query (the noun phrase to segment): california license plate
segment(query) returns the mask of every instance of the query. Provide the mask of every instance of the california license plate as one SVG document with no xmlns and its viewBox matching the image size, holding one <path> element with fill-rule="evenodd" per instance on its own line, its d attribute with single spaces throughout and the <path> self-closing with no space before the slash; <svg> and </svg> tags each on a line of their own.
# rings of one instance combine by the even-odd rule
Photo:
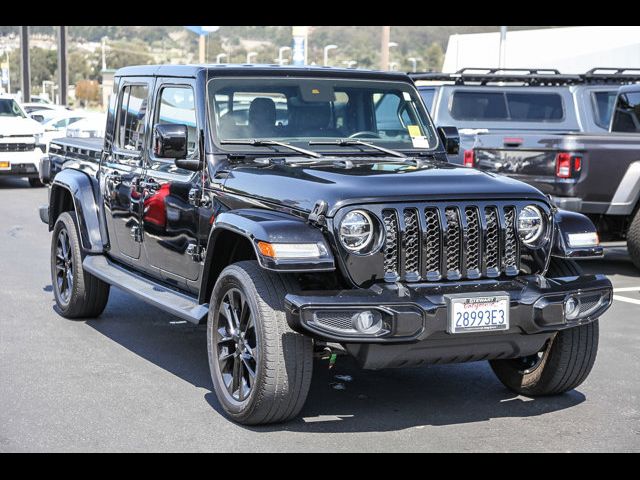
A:
<svg viewBox="0 0 640 480">
<path fill-rule="evenodd" d="M 475 332 L 509 330 L 509 295 L 504 291 L 497 294 L 463 294 L 445 295 L 448 312 L 448 325 L 447 332 L 451 334 Z"/>
</svg>

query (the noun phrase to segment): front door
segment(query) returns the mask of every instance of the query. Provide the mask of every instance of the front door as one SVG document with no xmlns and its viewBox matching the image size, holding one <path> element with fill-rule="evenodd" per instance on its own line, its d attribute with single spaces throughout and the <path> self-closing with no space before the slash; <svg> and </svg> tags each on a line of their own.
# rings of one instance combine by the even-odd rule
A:
<svg viewBox="0 0 640 480">
<path fill-rule="evenodd" d="M 159 268 L 162 279 L 183 288 L 187 287 L 189 282 L 199 279 L 201 266 L 195 248 L 198 244 L 199 208 L 190 201 L 189 193 L 201 189 L 201 172 L 189 171 L 176 166 L 173 159 L 155 158 L 150 142 L 148 163 L 146 167 L 143 193 L 144 197 L 143 224 L 144 238 L 143 243 L 148 262 L 153 267 Z M 188 131 L 188 158 L 199 158 L 198 129 L 193 85 L 189 83 L 164 83 L 160 78 L 157 83 L 152 125 L 170 123 L 187 125 Z"/>
<path fill-rule="evenodd" d="M 142 236 L 141 223 L 143 203 L 138 183 L 143 179 L 144 155 L 144 144 L 147 132 L 146 124 L 150 89 L 150 81 L 145 79 L 128 79 L 119 93 L 116 122 L 116 130 L 112 149 L 103 161 L 103 167 L 105 186 L 105 211 L 111 245 L 110 254 L 125 263 L 137 264 L 140 257 Z"/>
</svg>

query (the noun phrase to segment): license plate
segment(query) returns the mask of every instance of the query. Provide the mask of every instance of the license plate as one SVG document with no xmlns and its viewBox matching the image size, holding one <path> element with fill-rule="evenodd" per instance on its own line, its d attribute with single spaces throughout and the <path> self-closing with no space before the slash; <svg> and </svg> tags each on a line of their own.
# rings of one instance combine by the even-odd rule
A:
<svg viewBox="0 0 640 480">
<path fill-rule="evenodd" d="M 451 334 L 474 332 L 509 330 L 509 295 L 504 292 L 497 294 L 465 294 L 445 295 L 448 312 L 448 325 L 447 332 Z"/>
</svg>

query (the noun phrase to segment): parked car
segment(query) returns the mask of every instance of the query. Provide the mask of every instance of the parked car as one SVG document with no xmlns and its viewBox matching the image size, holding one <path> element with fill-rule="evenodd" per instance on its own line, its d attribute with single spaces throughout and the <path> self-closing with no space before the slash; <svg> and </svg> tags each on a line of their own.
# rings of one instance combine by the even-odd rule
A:
<svg viewBox="0 0 640 480">
<path fill-rule="evenodd" d="M 620 85 L 640 81 L 640 70 L 595 68 L 582 75 L 567 75 L 551 69 L 490 69 L 466 68 L 454 74 L 432 73 L 411 75 L 436 123 L 457 126 L 461 137 L 461 149 L 459 154 L 449 158 L 453 163 L 471 165 L 473 161 L 473 149 L 476 143 L 478 134 L 496 134 L 492 138 L 499 142 L 495 147 L 501 147 L 513 137 L 518 138 L 520 133 L 558 134 L 571 133 L 604 133 L 608 131 L 614 100 Z"/>
<path fill-rule="evenodd" d="M 87 113 L 85 117 L 73 123 L 70 123 L 66 128 L 66 136 L 70 137 L 85 138 L 99 138 L 104 137 L 106 116 L 104 114 L 96 113 Z"/>
<path fill-rule="evenodd" d="M 44 131 L 43 127 L 37 122 L 29 117 L 13 97 L 0 94 L 0 176 L 13 176 L 26 177 L 32 187 L 42 186 L 38 174 L 38 167 L 40 158 L 46 150 L 42 142 L 42 138 Z"/>
<path fill-rule="evenodd" d="M 629 254 L 636 267 L 640 269 L 640 85 L 621 86 L 615 99 L 608 131 L 600 133 L 564 133 L 556 134 L 519 132 L 507 141 L 502 134 L 479 134 L 474 149 L 473 164 L 477 169 L 503 174 L 533 185 L 549 196 L 557 206 L 588 215 L 595 224 L 602 240 L 626 240 Z"/>
<path fill-rule="evenodd" d="M 602 255 L 593 224 L 584 215 L 555 208 L 541 191 L 524 183 L 447 163 L 446 155 L 456 153 L 460 142 L 454 127 L 435 128 L 411 79 L 403 73 L 305 67 L 172 65 L 127 67 L 117 71 L 103 140 L 68 138 L 54 140 L 42 166 L 42 180 L 50 184 L 49 201 L 39 212 L 51 232 L 51 266 L 53 293 L 59 313 L 68 318 L 91 318 L 102 314 L 112 284 L 170 313 L 194 323 L 207 322 L 208 353 L 214 391 L 226 415 L 243 424 L 261 424 L 289 420 L 300 412 L 309 390 L 314 358 L 339 344 L 365 368 L 403 367 L 434 363 L 488 360 L 500 381 L 518 393 L 531 396 L 563 393 L 583 383 L 595 362 L 598 340 L 598 318 L 612 303 L 612 286 L 604 275 L 583 275 L 572 258 Z M 246 123 L 235 123 L 234 96 L 251 97 Z M 286 96 L 286 125 L 278 121 L 275 95 Z M 228 98 L 224 112 L 213 100 Z"/>
<path fill-rule="evenodd" d="M 26 113 L 32 116 L 35 115 L 42 115 L 53 114 L 70 110 L 71 108 L 60 105 L 33 102 L 20 104 Z"/>
<path fill-rule="evenodd" d="M 56 138 L 67 136 L 67 127 L 75 125 L 78 122 L 88 118 L 86 112 L 80 111 L 66 111 L 57 113 L 43 122 L 44 132 L 42 139 L 42 143 L 48 148 L 50 141 Z"/>
</svg>

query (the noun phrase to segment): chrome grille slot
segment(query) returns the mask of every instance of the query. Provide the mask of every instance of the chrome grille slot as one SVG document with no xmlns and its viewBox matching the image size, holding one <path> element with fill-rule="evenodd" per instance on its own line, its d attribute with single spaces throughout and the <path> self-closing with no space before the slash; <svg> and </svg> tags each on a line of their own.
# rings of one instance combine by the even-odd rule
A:
<svg viewBox="0 0 640 480">
<path fill-rule="evenodd" d="M 498 215 L 496 207 L 486 207 L 485 210 L 486 228 L 485 249 L 485 271 L 487 276 L 491 277 L 495 277 L 499 275 L 499 241 L 500 237 Z"/>
<path fill-rule="evenodd" d="M 383 249 L 384 259 L 384 267 L 385 281 L 395 282 L 399 278 L 398 271 L 399 256 L 398 247 L 398 222 L 395 210 L 383 210 L 383 219 L 385 230 L 385 237 Z"/>
<path fill-rule="evenodd" d="M 519 272 L 518 249 L 518 244 L 516 230 L 516 208 L 511 206 L 504 208 L 505 229 L 504 250 L 504 270 L 507 275 L 515 275 Z"/>
<path fill-rule="evenodd" d="M 420 229 L 417 210 L 413 209 L 404 209 L 404 224 L 403 246 L 405 258 L 404 265 L 404 274 L 407 281 L 418 281 L 420 278 Z"/>
<path fill-rule="evenodd" d="M 446 266 L 447 278 L 452 279 L 460 278 L 461 242 L 462 237 L 461 232 L 459 213 L 457 208 L 450 207 L 445 209 L 445 215 L 447 224 L 446 235 Z"/>
<path fill-rule="evenodd" d="M 441 231 L 438 210 L 435 208 L 427 208 L 425 211 L 425 223 L 426 229 L 424 247 L 424 268 L 427 280 L 439 280 L 441 277 L 441 262 L 440 258 L 441 246 Z"/>
<path fill-rule="evenodd" d="M 467 277 L 472 278 L 478 278 L 480 274 L 481 263 L 480 262 L 481 228 L 478 210 L 476 207 L 467 207 L 465 211 L 467 230 L 466 261 Z"/>
</svg>

